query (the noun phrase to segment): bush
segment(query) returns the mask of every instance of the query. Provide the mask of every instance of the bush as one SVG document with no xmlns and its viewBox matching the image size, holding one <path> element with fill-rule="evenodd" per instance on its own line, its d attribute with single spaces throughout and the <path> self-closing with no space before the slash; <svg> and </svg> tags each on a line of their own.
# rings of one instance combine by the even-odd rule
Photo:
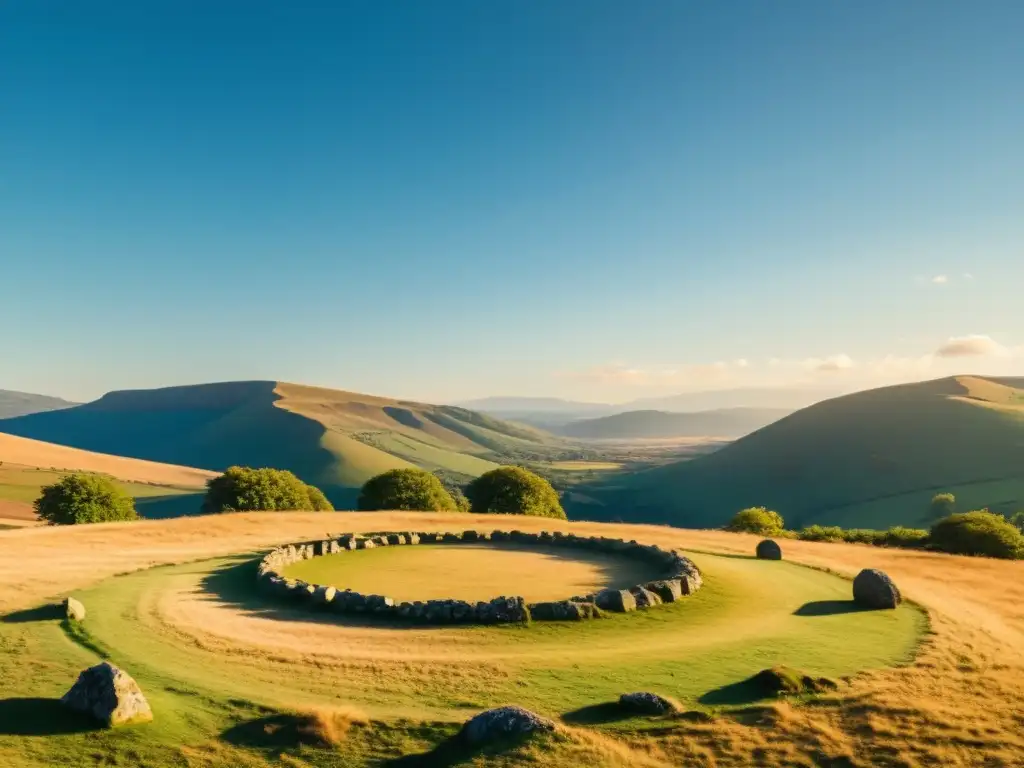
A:
<svg viewBox="0 0 1024 768">
<path fill-rule="evenodd" d="M 943 518 L 955 513 L 955 496 L 950 493 L 941 493 L 934 495 L 930 503 L 931 519 L 938 519 Z"/>
<path fill-rule="evenodd" d="M 813 525 L 804 528 L 798 534 L 798 538 L 802 540 L 813 541 L 841 541 L 845 540 L 845 533 L 843 529 L 837 526 L 829 526 Z M 734 517 L 733 524 L 737 521 Z"/>
<path fill-rule="evenodd" d="M 952 514 L 939 521 L 932 527 L 929 541 L 933 549 L 953 554 L 982 555 L 1001 558 L 1012 559 L 1024 556 L 1024 534 L 1003 517 L 985 510 L 957 514 Z"/>
<path fill-rule="evenodd" d="M 310 511 L 333 511 L 332 506 L 320 489 L 305 483 L 289 471 L 266 468 L 255 469 L 246 467 L 231 466 L 221 475 L 207 481 L 207 493 L 201 509 L 205 513 L 217 512 L 293 510 Z"/>
<path fill-rule="evenodd" d="M 567 519 L 557 493 L 548 481 L 536 474 L 520 467 L 506 466 L 485 473 L 470 483 L 465 490 L 473 513 L 491 513 L 520 514 L 562 519 Z"/>
<path fill-rule="evenodd" d="M 921 548 L 928 544 L 929 536 L 929 532 L 925 530 L 909 528 L 901 526 L 894 526 L 884 532 L 883 546 L 888 546 L 904 548 Z"/>
<path fill-rule="evenodd" d="M 1012 515 L 1009 519 L 1011 524 L 1013 525 L 1021 531 L 1024 532 L 1024 510 L 1020 510 Z"/>
<path fill-rule="evenodd" d="M 415 468 L 389 470 L 372 478 L 363 485 L 357 504 L 358 509 L 364 511 L 387 510 L 437 511 L 454 511 L 458 509 L 456 502 L 445 488 L 439 478 L 427 471 Z"/>
<path fill-rule="evenodd" d="M 65 525 L 100 522 L 134 520 L 138 518 L 133 498 L 112 480 L 98 475 L 84 474 L 73 474 L 65 477 L 58 482 L 42 489 L 42 494 L 34 503 L 35 510 L 40 517 L 53 525 Z"/>
<path fill-rule="evenodd" d="M 742 510 L 735 515 L 726 527 L 727 531 L 753 533 L 767 536 L 778 535 L 784 528 L 784 520 L 777 512 L 761 507 L 753 507 Z"/>
</svg>

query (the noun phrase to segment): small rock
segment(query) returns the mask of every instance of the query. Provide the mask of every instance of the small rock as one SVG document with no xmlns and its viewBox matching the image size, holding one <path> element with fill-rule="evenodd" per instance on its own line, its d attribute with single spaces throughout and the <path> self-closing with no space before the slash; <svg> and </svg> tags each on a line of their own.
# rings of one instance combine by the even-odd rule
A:
<svg viewBox="0 0 1024 768">
<path fill-rule="evenodd" d="M 634 597 L 637 609 L 650 608 L 662 604 L 661 598 L 655 593 L 642 587 L 635 587 L 629 591 Z"/>
<path fill-rule="evenodd" d="M 105 726 L 110 727 L 152 720 L 153 716 L 149 705 L 135 680 L 128 674 L 106 661 L 82 672 L 74 685 L 60 700 L 63 704 L 73 710 L 89 715 Z"/>
<path fill-rule="evenodd" d="M 619 700 L 620 706 L 632 712 L 651 715 L 660 715 L 677 712 L 679 708 L 675 702 L 650 692 L 635 692 L 621 695 Z"/>
<path fill-rule="evenodd" d="M 552 731 L 556 728 L 554 722 L 537 714 L 518 706 L 505 706 L 480 713 L 466 722 L 458 736 L 469 745 L 477 746 L 504 739 L 526 736 L 539 731 Z"/>
<path fill-rule="evenodd" d="M 86 616 L 86 610 L 84 605 L 79 601 L 72 597 L 68 597 L 63 601 L 66 617 L 72 621 L 83 621 Z"/>
<path fill-rule="evenodd" d="M 637 607 L 637 601 L 633 594 L 626 590 L 605 589 L 597 593 L 595 597 L 595 602 L 599 609 L 617 612 L 626 612 L 635 611 Z"/>
<path fill-rule="evenodd" d="M 853 595 L 854 601 L 865 608 L 876 609 L 895 609 L 902 601 L 901 593 L 889 577 L 884 572 L 874 569 L 864 569 L 855 578 L 853 584 Z"/>
<path fill-rule="evenodd" d="M 774 560 L 782 560 L 782 551 L 780 545 L 772 539 L 765 539 L 758 543 L 756 550 L 756 556 L 759 559 Z"/>
<path fill-rule="evenodd" d="M 650 582 L 645 585 L 646 589 L 659 596 L 664 603 L 670 603 L 682 599 L 682 584 L 680 579 L 669 579 Z"/>
</svg>

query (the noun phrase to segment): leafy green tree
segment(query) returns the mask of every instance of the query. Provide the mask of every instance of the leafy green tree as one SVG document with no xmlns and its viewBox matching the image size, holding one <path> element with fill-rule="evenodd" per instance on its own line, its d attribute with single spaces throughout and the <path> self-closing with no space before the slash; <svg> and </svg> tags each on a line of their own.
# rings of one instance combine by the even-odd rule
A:
<svg viewBox="0 0 1024 768">
<path fill-rule="evenodd" d="M 521 467 L 505 466 L 490 471 L 473 480 L 465 489 L 472 513 L 483 513 L 521 514 L 561 519 L 567 519 L 557 493 L 548 481 L 536 474 Z"/>
<path fill-rule="evenodd" d="M 949 516 L 955 512 L 955 496 L 950 493 L 941 493 L 934 495 L 930 503 L 931 519 L 939 519 Z"/>
<path fill-rule="evenodd" d="M 457 511 L 458 507 L 451 494 L 447 491 L 439 478 L 427 471 L 417 468 L 392 469 L 372 478 L 363 485 L 357 504 L 358 509 L 364 511 L 387 510 L 432 511 Z"/>
<path fill-rule="evenodd" d="M 1024 533 L 1024 510 L 1020 510 L 1012 515 L 1009 519 L 1012 524 Z"/>
<path fill-rule="evenodd" d="M 98 475 L 79 473 L 66 476 L 56 483 L 43 488 L 41 495 L 34 503 L 35 510 L 40 517 L 53 525 L 66 525 L 101 522 L 134 520 L 138 518 L 132 496 L 110 479 Z"/>
<path fill-rule="evenodd" d="M 778 535 L 784 531 L 784 521 L 781 514 L 763 507 L 753 507 L 742 510 L 735 515 L 726 527 L 727 531 L 753 533 L 761 535 Z"/>
<path fill-rule="evenodd" d="M 949 515 L 932 526 L 929 539 L 932 548 L 952 554 L 979 555 L 1010 559 L 1024 557 L 1024 534 L 1003 516 L 984 510 L 979 510 L 965 513 Z"/>
<path fill-rule="evenodd" d="M 285 510 L 330 511 L 334 509 L 320 489 L 305 483 L 289 471 L 266 468 L 255 469 L 247 467 L 231 466 L 221 475 L 207 481 L 207 492 L 202 508 L 203 513 L 241 511 L 262 511 Z"/>
</svg>

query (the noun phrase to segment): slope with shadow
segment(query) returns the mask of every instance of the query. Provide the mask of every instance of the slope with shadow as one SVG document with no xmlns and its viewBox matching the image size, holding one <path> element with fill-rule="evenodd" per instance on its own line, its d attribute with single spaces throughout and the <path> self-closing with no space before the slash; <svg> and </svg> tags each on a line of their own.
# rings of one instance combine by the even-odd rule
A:
<svg viewBox="0 0 1024 768">
<path fill-rule="evenodd" d="M 72 407 L 77 404 L 57 397 L 7 390 L 0 390 L 0 419 L 11 418 L 34 413 L 56 410 Z"/>
<path fill-rule="evenodd" d="M 930 496 L 942 490 L 955 493 L 960 510 L 985 506 L 1004 513 L 1024 506 L 1024 379 L 991 379 L 963 376 L 860 392 L 815 404 L 764 428 L 712 454 L 617 480 L 617 485 L 597 486 L 583 490 L 589 503 L 568 510 L 579 517 L 666 523 L 695 527 L 721 526 L 740 508 L 764 504 L 781 512 L 791 528 L 817 523 L 878 529 L 892 525 L 928 525 Z"/>
<path fill-rule="evenodd" d="M 559 429 L 560 434 L 581 439 L 639 439 L 685 437 L 711 437 L 736 438 L 748 434 L 788 415 L 791 411 L 787 409 L 753 408 L 728 408 L 687 413 L 676 413 L 654 410 L 640 410 L 591 419 L 584 419 L 572 422 Z"/>
<path fill-rule="evenodd" d="M 270 466 L 291 470 L 304 480 L 321 486 L 338 507 L 351 505 L 358 487 L 370 477 L 385 470 L 415 465 L 473 477 L 518 454 L 542 449 L 555 438 L 463 409 L 430 405 L 271 381 L 251 381 L 112 392 L 94 402 L 69 409 L 0 421 L 0 431 L 83 449 L 219 471 L 231 465 Z"/>
</svg>

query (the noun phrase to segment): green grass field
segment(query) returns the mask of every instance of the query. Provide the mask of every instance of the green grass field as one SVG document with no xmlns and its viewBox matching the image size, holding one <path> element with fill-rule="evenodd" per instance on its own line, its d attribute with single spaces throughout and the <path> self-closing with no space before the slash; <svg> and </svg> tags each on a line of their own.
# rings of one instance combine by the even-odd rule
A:
<svg viewBox="0 0 1024 768">
<path fill-rule="evenodd" d="M 449 735 L 466 711 L 512 702 L 572 721 L 626 690 L 652 689 L 701 709 L 748 705 L 752 694 L 739 683 L 762 668 L 782 664 L 838 679 L 862 670 L 910 662 L 926 625 L 923 613 L 910 604 L 889 612 L 852 611 L 849 581 L 795 565 L 735 557 L 692 554 L 706 575 L 706 588 L 686 601 L 645 612 L 578 624 L 537 623 L 530 627 L 411 628 L 322 617 L 264 601 L 255 594 L 253 558 L 231 558 L 148 570 L 117 577 L 75 593 L 88 607 L 89 615 L 81 630 L 70 630 L 40 610 L 5 616 L 0 624 L 0 668 L 7 698 L 0 702 L 0 760 L 17 765 L 257 765 L 274 750 L 219 738 L 277 710 L 354 705 L 380 722 L 370 732 L 355 735 L 344 753 L 292 749 L 311 765 L 353 765 L 407 751 Z M 156 716 L 155 723 L 114 732 L 86 732 L 55 703 L 80 669 L 106 657 L 130 671 L 148 695 Z M 344 555 L 367 569 L 403 551 Z M 207 762 L 190 762 L 205 749 Z M 610 728 L 638 727 L 630 720 Z M 209 753 L 211 740 L 221 753 Z"/>
<path fill-rule="evenodd" d="M 57 482 L 72 472 L 68 471 L 7 466 L 0 466 L 0 500 L 4 500 L 30 504 L 38 498 L 43 487 Z M 135 498 L 162 497 L 196 493 L 196 489 L 152 484 L 114 481 Z"/>
</svg>

